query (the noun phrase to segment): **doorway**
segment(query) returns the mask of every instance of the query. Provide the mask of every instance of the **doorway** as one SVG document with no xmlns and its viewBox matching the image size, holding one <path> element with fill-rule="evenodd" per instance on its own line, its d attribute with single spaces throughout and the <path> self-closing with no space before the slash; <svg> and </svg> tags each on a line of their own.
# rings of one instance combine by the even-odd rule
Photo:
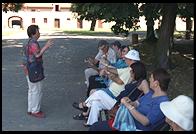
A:
<svg viewBox="0 0 196 134">
<path fill-rule="evenodd" d="M 60 28 L 60 19 L 55 19 L 54 26 L 56 28 Z"/>
</svg>

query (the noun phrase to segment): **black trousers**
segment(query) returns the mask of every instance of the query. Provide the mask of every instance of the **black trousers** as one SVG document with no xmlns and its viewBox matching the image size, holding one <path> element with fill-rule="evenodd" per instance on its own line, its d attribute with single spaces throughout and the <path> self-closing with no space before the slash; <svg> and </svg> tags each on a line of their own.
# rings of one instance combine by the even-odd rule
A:
<svg viewBox="0 0 196 134">
<path fill-rule="evenodd" d="M 92 89 L 101 88 L 106 88 L 107 86 L 103 83 L 101 82 L 103 81 L 96 81 L 96 78 L 101 76 L 97 75 L 93 75 L 95 76 L 90 76 L 89 79 L 89 86 L 87 92 L 87 97 L 89 97 L 90 92 Z"/>
</svg>

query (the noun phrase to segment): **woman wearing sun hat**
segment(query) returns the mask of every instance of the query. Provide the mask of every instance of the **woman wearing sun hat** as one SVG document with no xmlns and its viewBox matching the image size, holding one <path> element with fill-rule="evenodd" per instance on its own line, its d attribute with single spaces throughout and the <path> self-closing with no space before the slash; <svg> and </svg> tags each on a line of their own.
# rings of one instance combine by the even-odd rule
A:
<svg viewBox="0 0 196 134">
<path fill-rule="evenodd" d="M 162 102 L 160 105 L 160 108 L 163 113 L 166 117 L 166 120 L 165 120 L 170 126 L 173 131 L 191 131 L 193 128 L 193 101 L 190 97 L 183 95 L 179 95 L 171 101 L 166 102 Z"/>
</svg>

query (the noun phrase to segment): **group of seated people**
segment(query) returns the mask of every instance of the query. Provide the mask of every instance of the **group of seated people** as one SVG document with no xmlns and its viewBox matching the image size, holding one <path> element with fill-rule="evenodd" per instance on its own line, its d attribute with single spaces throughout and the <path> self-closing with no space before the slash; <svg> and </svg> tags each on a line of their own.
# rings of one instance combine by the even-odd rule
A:
<svg viewBox="0 0 196 134">
<path fill-rule="evenodd" d="M 90 131 L 154 131 L 159 126 L 165 122 L 168 123 L 172 131 L 191 131 L 193 128 L 193 100 L 189 97 L 184 95 L 180 95 L 170 101 L 167 92 L 171 77 L 165 69 L 159 68 L 156 69 L 150 73 L 149 82 L 147 79 L 147 71 L 144 64 L 140 60 L 139 51 L 132 49 L 130 50 L 128 46 L 121 46 L 120 42 L 116 41 L 110 46 L 108 42 L 102 39 L 98 44 L 98 49 L 99 51 L 95 58 L 89 58 L 84 61 L 88 63 L 88 67 L 85 71 L 85 75 L 87 87 L 87 99 L 83 102 L 74 102 L 73 107 L 83 112 L 73 116 L 73 119 L 78 120 L 85 120 L 83 125 L 89 128 Z M 101 110 L 107 110 L 109 114 L 113 109 L 115 112 L 108 120 L 104 121 L 99 120 Z"/>
</svg>

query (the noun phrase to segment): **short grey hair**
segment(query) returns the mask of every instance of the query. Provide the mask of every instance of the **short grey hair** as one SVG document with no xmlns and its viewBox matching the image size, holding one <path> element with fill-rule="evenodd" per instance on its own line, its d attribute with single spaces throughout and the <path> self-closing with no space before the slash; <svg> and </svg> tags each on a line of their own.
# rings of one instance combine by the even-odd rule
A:
<svg viewBox="0 0 196 134">
<path fill-rule="evenodd" d="M 98 48 L 104 46 L 108 46 L 110 44 L 105 40 L 100 40 L 98 44 Z"/>
</svg>

